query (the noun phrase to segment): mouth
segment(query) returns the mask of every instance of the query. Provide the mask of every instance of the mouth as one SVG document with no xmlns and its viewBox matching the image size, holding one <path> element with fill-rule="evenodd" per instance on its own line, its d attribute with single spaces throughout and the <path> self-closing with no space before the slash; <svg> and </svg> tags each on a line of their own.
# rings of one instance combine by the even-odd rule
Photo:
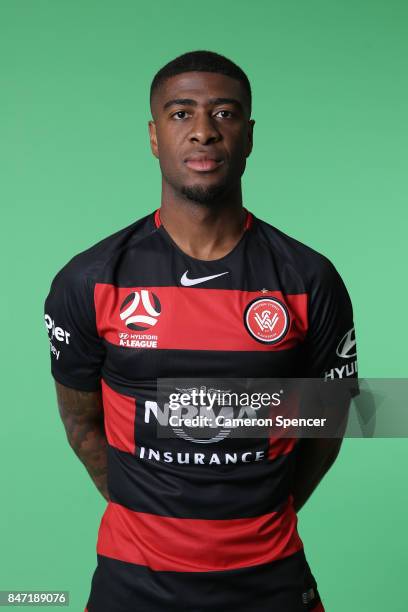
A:
<svg viewBox="0 0 408 612">
<path fill-rule="evenodd" d="M 224 162 L 224 160 L 219 160 L 208 158 L 191 158 L 185 160 L 186 166 L 193 170 L 197 172 L 211 172 L 219 168 Z"/>
</svg>

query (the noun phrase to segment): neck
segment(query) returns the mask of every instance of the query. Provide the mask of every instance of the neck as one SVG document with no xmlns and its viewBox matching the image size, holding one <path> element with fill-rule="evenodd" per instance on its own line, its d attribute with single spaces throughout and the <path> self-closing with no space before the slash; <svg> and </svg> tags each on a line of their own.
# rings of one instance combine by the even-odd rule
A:
<svg viewBox="0 0 408 612">
<path fill-rule="evenodd" d="M 229 253 L 235 246 L 242 236 L 247 212 L 243 209 L 241 185 L 218 200 L 214 200 L 210 205 L 203 204 L 192 201 L 177 193 L 167 184 L 163 182 L 160 216 L 161 224 L 181 250 L 195 258 L 205 260 L 219 259 Z"/>
</svg>

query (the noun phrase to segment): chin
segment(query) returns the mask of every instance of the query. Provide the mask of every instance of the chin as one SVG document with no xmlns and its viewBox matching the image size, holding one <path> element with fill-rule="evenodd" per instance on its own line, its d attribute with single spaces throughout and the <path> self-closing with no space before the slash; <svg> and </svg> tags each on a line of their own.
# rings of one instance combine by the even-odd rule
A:
<svg viewBox="0 0 408 612">
<path fill-rule="evenodd" d="M 226 193 L 227 189 L 226 184 L 216 184 L 214 185 L 186 185 L 181 188 L 181 193 L 188 199 L 198 204 L 207 205 L 219 205 L 219 198 Z"/>
</svg>

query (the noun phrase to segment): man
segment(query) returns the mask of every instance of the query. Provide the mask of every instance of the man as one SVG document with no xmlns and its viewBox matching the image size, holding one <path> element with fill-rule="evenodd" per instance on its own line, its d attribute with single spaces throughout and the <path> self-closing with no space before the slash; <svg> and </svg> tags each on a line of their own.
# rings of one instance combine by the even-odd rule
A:
<svg viewBox="0 0 408 612">
<path fill-rule="evenodd" d="M 54 278 L 45 306 L 45 320 L 51 341 L 52 373 L 55 378 L 60 411 L 70 443 L 108 503 L 99 530 L 97 547 L 98 561 L 87 606 L 88 612 L 231 611 L 320 612 L 324 609 L 298 534 L 296 514 L 335 460 L 342 439 L 233 439 L 226 434 L 202 440 L 179 429 L 174 439 L 157 437 L 157 423 L 168 417 L 157 401 L 156 382 L 158 378 L 232 377 L 335 377 L 347 364 L 347 375 L 357 375 L 351 349 L 354 345 L 352 308 L 345 286 L 331 263 L 323 256 L 262 221 L 242 206 L 241 178 L 254 141 L 250 83 L 242 70 L 228 59 L 213 52 L 195 51 L 176 58 L 157 73 L 151 85 L 151 119 L 149 126 L 151 149 L 161 166 L 162 196 L 160 209 L 107 238 L 72 259 Z M 338 348 L 345 337 L 349 339 L 346 351 Z"/>
</svg>

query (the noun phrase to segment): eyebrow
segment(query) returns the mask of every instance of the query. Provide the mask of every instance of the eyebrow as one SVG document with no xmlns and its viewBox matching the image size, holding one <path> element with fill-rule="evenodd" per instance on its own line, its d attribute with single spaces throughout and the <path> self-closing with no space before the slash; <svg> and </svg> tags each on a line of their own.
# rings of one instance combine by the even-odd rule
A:
<svg viewBox="0 0 408 612">
<path fill-rule="evenodd" d="M 196 100 L 187 98 L 178 98 L 172 99 L 167 101 L 163 106 L 163 110 L 165 110 L 171 106 L 176 105 L 180 105 L 197 106 L 198 104 Z M 223 104 L 233 104 L 243 110 L 242 104 L 237 99 L 231 98 L 221 97 L 216 98 L 212 98 L 208 100 L 209 103 L 214 105 Z"/>
</svg>

